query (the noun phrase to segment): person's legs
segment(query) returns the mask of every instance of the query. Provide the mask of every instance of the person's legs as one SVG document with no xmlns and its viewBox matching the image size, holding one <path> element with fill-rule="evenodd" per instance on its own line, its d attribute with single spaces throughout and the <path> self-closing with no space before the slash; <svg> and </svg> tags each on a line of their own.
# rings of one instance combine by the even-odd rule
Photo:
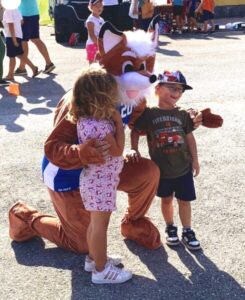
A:
<svg viewBox="0 0 245 300">
<path fill-rule="evenodd" d="M 158 168 L 154 162 L 143 157 L 138 163 L 129 162 L 124 164 L 123 170 L 120 175 L 120 180 L 118 190 L 126 192 L 128 195 L 128 207 L 125 215 L 122 221 L 121 228 L 121 232 L 124 237 L 135 241 L 146 248 L 155 249 L 161 246 L 160 234 L 157 228 L 145 216 L 156 194 L 156 192 L 159 182 L 160 173 Z"/>
<path fill-rule="evenodd" d="M 104 268 L 106 264 L 107 260 L 107 230 L 110 218 L 111 212 L 93 211 L 90 215 L 90 222 L 87 234 L 87 239 L 89 250 L 89 255 L 95 262 L 95 266 L 97 271 L 101 272 Z"/>
<path fill-rule="evenodd" d="M 179 214 L 181 222 L 183 227 L 182 236 L 182 240 L 188 249 L 193 250 L 197 250 L 201 248 L 200 243 L 197 239 L 194 231 L 191 227 L 191 204 L 189 201 L 185 201 L 178 199 L 179 209 Z"/>
<path fill-rule="evenodd" d="M 31 39 L 31 40 L 35 45 L 36 46 L 43 57 L 45 61 L 46 65 L 50 65 L 51 64 L 51 60 L 46 46 L 43 41 L 39 38 L 37 39 Z"/>
<path fill-rule="evenodd" d="M 32 69 L 33 75 L 32 77 L 36 77 L 38 74 L 38 67 L 33 64 L 29 59 L 30 58 L 23 56 L 25 55 L 21 55 L 17 57 L 21 60 L 20 61 L 24 63 L 24 65 L 27 65 Z"/>
<path fill-rule="evenodd" d="M 191 205 L 189 201 L 184 201 L 180 199 L 176 199 L 178 200 L 179 211 L 179 215 L 183 228 L 190 228 L 191 226 Z"/>
<path fill-rule="evenodd" d="M 16 63 L 16 61 L 15 57 L 9 57 L 9 70 L 7 76 L 4 78 L 7 80 L 14 80 L 14 71 Z"/>
<path fill-rule="evenodd" d="M 26 64 L 25 60 L 28 56 L 29 51 L 28 42 L 26 41 L 22 41 L 22 46 L 24 53 L 21 59 L 20 58 L 20 63 L 18 69 L 24 71 L 25 69 L 25 64 Z"/>
<path fill-rule="evenodd" d="M 174 219 L 173 221 L 174 215 L 173 198 L 173 194 L 172 196 L 161 198 L 161 209 L 163 217 L 165 221 L 166 225 L 170 225 L 174 223 Z"/>
<path fill-rule="evenodd" d="M 43 214 L 23 203 L 19 202 L 12 207 L 9 212 L 10 236 L 14 241 L 25 241 L 35 236 L 39 236 L 47 239 L 54 243 L 58 246 L 77 253 L 88 253 L 88 247 L 86 239 L 86 234 L 90 219 L 90 214 L 84 209 L 79 190 L 75 190 L 70 192 L 55 192 L 49 189 L 49 193 L 58 217 Z"/>
<path fill-rule="evenodd" d="M 5 54 L 5 47 L 1 34 L 0 35 L 0 81 L 2 80 L 3 76 L 3 62 Z"/>
<path fill-rule="evenodd" d="M 215 25 L 214 20 L 212 17 L 209 21 L 211 26 L 211 32 L 214 32 L 215 30 Z"/>
</svg>

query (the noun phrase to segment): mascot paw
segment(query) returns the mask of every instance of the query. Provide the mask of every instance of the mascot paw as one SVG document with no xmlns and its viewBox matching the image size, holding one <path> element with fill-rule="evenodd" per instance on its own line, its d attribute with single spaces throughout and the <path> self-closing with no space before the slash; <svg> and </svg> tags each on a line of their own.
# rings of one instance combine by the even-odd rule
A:
<svg viewBox="0 0 245 300">
<path fill-rule="evenodd" d="M 222 126 L 223 122 L 223 118 L 219 115 L 213 114 L 209 108 L 203 110 L 201 110 L 202 114 L 202 125 L 209 128 L 217 128 Z"/>
<path fill-rule="evenodd" d="M 20 201 L 16 202 L 11 208 L 9 212 L 9 232 L 10 238 L 14 240 L 15 241 L 24 241 L 28 240 L 32 238 L 36 235 L 32 229 L 31 228 L 28 221 L 31 219 L 33 215 L 39 213 L 34 209 L 28 206 L 24 203 Z"/>
<path fill-rule="evenodd" d="M 136 220 L 130 220 L 128 219 L 123 221 L 121 225 L 121 232 L 123 236 L 127 239 L 135 241 L 137 243 L 145 248 L 153 250 L 158 248 L 163 245 L 162 244 L 160 238 L 160 234 L 158 230 L 147 217 L 143 217 Z"/>
</svg>

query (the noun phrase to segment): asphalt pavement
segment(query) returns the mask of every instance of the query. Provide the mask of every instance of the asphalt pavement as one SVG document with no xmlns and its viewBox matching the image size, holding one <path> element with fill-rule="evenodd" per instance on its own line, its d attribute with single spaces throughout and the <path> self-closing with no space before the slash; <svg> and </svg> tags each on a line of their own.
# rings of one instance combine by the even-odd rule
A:
<svg viewBox="0 0 245 300">
<path fill-rule="evenodd" d="M 104 299 L 200 300 L 241 300 L 245 299 L 245 170 L 245 117 L 245 36 L 243 31 L 221 31 L 211 35 L 203 35 L 161 36 L 157 56 L 157 70 L 180 69 L 186 76 L 188 82 L 194 89 L 185 93 L 180 101 L 184 106 L 200 109 L 209 107 L 224 118 L 223 128 L 215 129 L 200 128 L 195 131 L 201 167 L 200 175 L 195 179 L 197 199 L 193 204 L 193 226 L 203 249 L 193 254 L 181 245 L 175 248 L 169 248 L 164 241 L 164 223 L 161 215 L 159 200 L 156 196 L 148 214 L 160 231 L 163 245 L 160 249 L 152 251 L 144 249 L 133 242 L 125 241 L 120 233 L 120 221 L 127 207 L 126 194 L 118 193 L 118 211 L 112 215 L 108 238 L 109 253 L 122 256 L 126 267 L 135 273 L 131 282 L 120 285 L 97 286 L 92 284 L 89 275 L 83 271 L 84 255 L 76 255 L 58 248 L 50 242 L 38 238 L 22 243 L 12 242 L 8 235 L 8 209 L 16 201 L 20 199 L 46 213 L 53 213 L 53 209 L 46 189 L 42 182 L 40 169 L 44 142 L 51 131 L 53 114 L 54 109 L 60 98 L 72 85 L 81 70 L 88 66 L 85 56 L 84 43 L 73 48 L 55 43 L 52 27 L 41 27 L 41 36 L 48 48 L 56 68 L 51 75 L 41 74 L 33 80 L 30 75 L 16 78 L 20 85 L 20 97 L 11 96 L 5 88 L 0 87 L 0 222 L 0 300 L 7 300 Z M 33 45 L 30 45 L 30 58 L 40 69 L 44 69 L 44 61 Z M 145 138 L 141 138 L 140 149 L 143 156 L 148 156 Z M 180 231 L 181 227 L 175 203 L 175 219 Z M 126 148 L 129 148 L 129 132 L 127 132 Z M 148 100 L 149 105 L 155 103 L 153 98 Z M 8 62 L 5 58 L 4 65 L 6 70 Z"/>
</svg>

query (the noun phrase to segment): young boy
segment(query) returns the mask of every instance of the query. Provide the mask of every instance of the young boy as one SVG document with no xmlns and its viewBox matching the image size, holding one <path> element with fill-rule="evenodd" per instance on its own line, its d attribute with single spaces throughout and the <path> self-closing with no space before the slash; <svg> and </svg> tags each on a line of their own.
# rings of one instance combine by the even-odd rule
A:
<svg viewBox="0 0 245 300">
<path fill-rule="evenodd" d="M 158 97 L 158 107 L 146 108 L 142 115 L 137 119 L 131 134 L 131 147 L 138 153 L 139 131 L 144 131 L 147 135 L 147 140 L 151 159 L 159 166 L 161 175 L 157 194 L 161 199 L 161 206 L 163 217 L 166 223 L 166 243 L 171 246 L 178 245 L 180 241 L 177 234 L 177 228 L 174 224 L 173 197 L 177 197 L 179 209 L 179 216 L 183 227 L 182 236 L 182 240 L 188 249 L 195 250 L 200 249 L 200 243 L 196 238 L 194 232 L 191 227 L 191 201 L 196 199 L 193 177 L 199 175 L 199 164 L 195 139 L 192 133 L 194 129 L 193 124 L 188 112 L 176 104 L 181 97 L 183 92 L 193 88 L 186 84 L 186 79 L 180 71 L 170 72 L 165 72 L 159 76 L 155 92 Z"/>
<path fill-rule="evenodd" d="M 214 12 L 215 4 L 214 0 L 201 0 L 201 1 L 195 12 L 197 14 L 202 12 L 204 25 L 203 30 L 204 33 L 208 33 L 208 24 L 212 25 L 211 26 L 211 33 L 215 32 L 214 16 Z"/>
<path fill-rule="evenodd" d="M 22 40 L 22 31 L 21 27 L 22 17 L 18 9 L 5 9 L 3 16 L 4 33 L 6 40 L 7 55 L 9 58 L 9 70 L 6 80 L 14 80 L 14 71 L 16 63 L 16 57 L 24 61 L 32 70 L 33 74 L 33 78 L 39 74 L 37 67 L 33 65 L 31 61 L 23 55 Z"/>
</svg>

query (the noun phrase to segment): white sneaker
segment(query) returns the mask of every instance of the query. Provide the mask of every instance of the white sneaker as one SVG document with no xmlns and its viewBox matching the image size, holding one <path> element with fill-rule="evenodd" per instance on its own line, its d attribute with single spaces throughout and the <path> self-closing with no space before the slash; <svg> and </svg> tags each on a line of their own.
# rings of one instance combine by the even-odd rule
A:
<svg viewBox="0 0 245 300">
<path fill-rule="evenodd" d="M 92 272 L 95 268 L 95 261 L 91 259 L 88 255 L 86 255 L 85 260 L 84 270 L 87 272 Z M 107 262 L 108 262 L 115 266 L 119 265 L 122 262 L 120 257 L 110 256 L 109 255 Z"/>
<path fill-rule="evenodd" d="M 94 269 L 92 273 L 92 282 L 96 284 L 113 284 L 126 282 L 132 278 L 132 272 L 124 269 L 119 268 L 115 266 L 108 262 L 107 263 L 104 270 L 101 272 L 99 272 Z"/>
</svg>

